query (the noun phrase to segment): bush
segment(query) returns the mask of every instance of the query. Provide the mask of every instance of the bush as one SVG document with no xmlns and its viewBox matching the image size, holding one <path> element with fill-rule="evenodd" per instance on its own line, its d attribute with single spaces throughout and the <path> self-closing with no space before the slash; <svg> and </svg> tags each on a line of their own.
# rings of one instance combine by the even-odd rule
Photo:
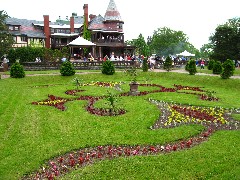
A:
<svg viewBox="0 0 240 180">
<path fill-rule="evenodd" d="M 222 70 L 222 65 L 220 61 L 215 61 L 213 64 L 213 74 L 221 74 L 223 69 Z"/>
<path fill-rule="evenodd" d="M 115 68 L 112 62 L 108 60 L 107 59 L 104 63 L 103 61 L 102 68 L 102 73 L 108 75 L 113 75 L 115 72 Z"/>
<path fill-rule="evenodd" d="M 144 59 L 143 61 L 143 65 L 142 66 L 143 72 L 148 72 L 148 66 L 147 59 Z"/>
<path fill-rule="evenodd" d="M 168 56 L 165 61 L 164 63 L 164 67 L 163 68 L 167 70 L 169 72 L 171 70 L 172 66 L 172 59 Z"/>
<path fill-rule="evenodd" d="M 210 60 L 208 63 L 208 70 L 212 70 L 213 69 L 213 65 L 215 61 L 214 60 Z"/>
<path fill-rule="evenodd" d="M 196 64 L 195 60 L 189 60 L 186 65 L 185 68 L 185 70 L 189 72 L 190 75 L 195 75 L 197 73 Z"/>
<path fill-rule="evenodd" d="M 62 63 L 60 70 L 61 75 L 64 76 L 71 76 L 75 74 L 75 70 L 71 62 L 70 61 L 66 61 Z"/>
<path fill-rule="evenodd" d="M 229 59 L 225 61 L 222 66 L 223 67 L 223 71 L 221 75 L 221 76 L 223 79 L 227 79 L 231 77 L 233 75 L 235 68 L 235 66 L 232 60 Z"/>
<path fill-rule="evenodd" d="M 10 73 L 10 77 L 15 78 L 24 78 L 25 77 L 25 73 L 22 65 L 19 64 L 21 63 L 16 62 L 11 66 Z"/>
</svg>

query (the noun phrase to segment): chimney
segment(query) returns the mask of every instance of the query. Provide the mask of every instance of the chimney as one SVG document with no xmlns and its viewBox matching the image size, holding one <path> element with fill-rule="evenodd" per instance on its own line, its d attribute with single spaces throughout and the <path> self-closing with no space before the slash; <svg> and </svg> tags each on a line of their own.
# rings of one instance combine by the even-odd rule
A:
<svg viewBox="0 0 240 180">
<path fill-rule="evenodd" d="M 91 14 L 89 16 L 91 22 L 92 20 L 93 19 L 97 16 L 95 15 Z"/>
<path fill-rule="evenodd" d="M 43 16 L 44 18 L 44 33 L 46 37 L 45 46 L 46 48 L 50 48 L 50 35 L 49 20 L 49 15 L 45 15 Z"/>
<path fill-rule="evenodd" d="M 74 17 L 72 15 L 70 18 L 70 32 L 71 34 L 74 33 Z"/>
<path fill-rule="evenodd" d="M 84 4 L 83 8 L 84 12 L 84 16 L 87 28 L 88 26 L 88 4 Z"/>
</svg>

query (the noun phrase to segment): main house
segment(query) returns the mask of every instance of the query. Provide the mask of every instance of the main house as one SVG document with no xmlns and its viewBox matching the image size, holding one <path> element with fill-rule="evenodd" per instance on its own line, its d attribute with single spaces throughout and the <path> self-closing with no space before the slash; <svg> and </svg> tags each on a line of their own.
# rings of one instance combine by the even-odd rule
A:
<svg viewBox="0 0 240 180">
<path fill-rule="evenodd" d="M 109 4 L 106 11 L 105 16 L 89 14 L 88 11 L 88 4 L 84 4 L 83 8 L 84 14 L 83 16 L 78 16 L 77 13 L 73 13 L 69 19 L 68 16 L 64 19 L 59 18 L 56 22 L 49 21 L 49 15 L 43 15 L 43 21 L 30 20 L 13 18 L 6 18 L 6 24 L 8 27 L 10 32 L 13 36 L 15 42 L 13 47 L 18 48 L 16 47 L 30 46 L 32 45 L 55 49 L 60 49 L 66 46 L 71 42 L 78 37 L 82 35 L 83 30 L 84 19 L 88 28 L 91 33 L 91 42 L 97 45 L 92 48 L 92 53 L 95 58 L 102 58 L 106 55 L 110 56 L 114 53 L 115 56 L 125 55 L 123 54 L 127 53 L 133 53 L 135 47 L 127 46 L 124 42 L 124 36 L 123 27 L 124 21 L 122 20 L 119 12 L 114 1 L 115 0 L 110 0 Z M 80 53 L 81 47 L 75 49 L 73 53 Z"/>
</svg>

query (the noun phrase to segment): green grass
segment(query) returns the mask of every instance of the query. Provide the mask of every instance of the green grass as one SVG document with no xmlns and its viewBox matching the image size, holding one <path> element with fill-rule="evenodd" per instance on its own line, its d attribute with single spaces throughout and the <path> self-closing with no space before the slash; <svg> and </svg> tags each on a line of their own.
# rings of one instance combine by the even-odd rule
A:
<svg viewBox="0 0 240 180">
<path fill-rule="evenodd" d="M 201 131 L 203 127 L 199 126 L 183 126 L 172 129 L 163 129 L 152 131 L 148 129 L 160 115 L 156 106 L 146 101 L 147 97 L 168 102 L 173 101 L 179 103 L 214 107 L 219 106 L 228 108 L 232 107 L 239 108 L 240 104 L 239 98 L 240 80 L 236 79 L 223 80 L 219 77 L 201 76 L 193 76 L 185 74 L 170 73 L 139 73 L 138 81 L 142 83 L 149 82 L 171 87 L 175 84 L 204 87 L 209 90 L 216 91 L 216 96 L 221 99 L 217 102 L 200 101 L 198 96 L 174 93 L 159 93 L 136 97 L 121 97 L 117 104 L 128 111 L 125 115 L 113 117 L 100 117 L 90 114 L 84 110 L 85 101 L 73 101 L 66 104 L 68 109 L 62 112 L 52 107 L 31 105 L 31 102 L 43 100 L 50 94 L 63 97 L 69 97 L 63 92 L 75 88 L 72 81 L 75 76 L 87 82 L 96 81 L 123 81 L 127 83 L 122 86 L 123 91 L 128 91 L 130 79 L 124 73 L 118 72 L 114 75 L 110 76 L 99 74 L 80 74 L 70 77 L 63 77 L 59 75 L 51 76 L 28 76 L 22 79 L 6 79 L 0 80 L 1 91 L 0 98 L 0 179 L 8 180 L 18 179 L 24 174 L 37 170 L 46 160 L 72 150 L 87 147 L 92 147 L 111 144 L 116 145 L 126 144 L 130 145 L 145 144 L 162 144 L 193 136 Z M 240 179 L 240 141 L 240 131 L 220 131 L 211 136 L 209 141 L 189 150 L 176 152 L 166 155 L 135 157 L 102 161 L 73 172 L 62 179 L 162 179 Z M 81 94 L 95 96 L 106 95 L 108 88 L 88 86 L 81 88 L 87 90 Z M 95 106 L 100 106 L 105 103 L 100 101 Z M 234 118 L 240 120 L 240 115 L 234 115 Z M 144 91 L 147 87 L 140 87 Z M 53 85 L 47 87 L 42 85 Z M 119 92 L 112 90 L 115 94 Z"/>
</svg>

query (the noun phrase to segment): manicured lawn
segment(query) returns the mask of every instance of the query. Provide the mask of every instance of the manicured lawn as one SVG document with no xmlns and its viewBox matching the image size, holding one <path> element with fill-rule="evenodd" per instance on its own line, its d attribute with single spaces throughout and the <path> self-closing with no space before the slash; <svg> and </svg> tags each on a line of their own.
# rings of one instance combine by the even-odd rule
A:
<svg viewBox="0 0 240 180">
<path fill-rule="evenodd" d="M 64 98 L 71 98 L 73 97 L 64 93 L 68 90 L 72 90 L 76 88 L 73 83 L 73 78 L 77 77 L 87 83 L 99 81 L 104 82 L 127 82 L 121 86 L 122 92 L 118 91 L 113 88 L 94 86 L 85 86 L 81 88 L 84 92 L 79 92 L 77 97 L 81 95 L 94 97 L 106 95 L 108 90 L 115 94 L 129 91 L 129 82 L 130 78 L 123 73 L 118 72 L 112 76 L 107 76 L 100 73 L 88 74 L 80 74 L 70 77 L 63 77 L 59 75 L 49 76 L 28 76 L 22 79 L 14 79 L 10 78 L 0 80 L 0 160 L 0 179 L 19 179 L 25 174 L 33 172 L 41 167 L 50 159 L 81 148 L 109 145 L 150 145 L 165 144 L 192 137 L 201 132 L 205 128 L 200 125 L 185 125 L 169 129 L 150 130 L 150 128 L 159 117 L 160 112 L 157 106 L 148 102 L 148 98 L 152 99 L 197 106 L 212 107 L 220 106 L 226 108 L 240 108 L 239 94 L 240 84 L 240 79 L 232 79 L 224 80 L 219 77 L 201 76 L 191 76 L 187 74 L 167 73 L 139 72 L 138 82 L 142 83 L 149 83 L 161 85 L 172 89 L 174 84 L 195 87 L 200 87 L 204 90 L 215 91 L 214 95 L 218 97 L 219 101 L 202 101 L 197 95 L 172 92 L 164 92 L 152 93 L 142 96 L 125 96 L 119 97 L 116 106 L 126 110 L 125 114 L 118 116 L 95 116 L 84 109 L 88 101 L 80 100 L 69 101 L 65 104 L 67 108 L 64 112 L 51 106 L 33 105 L 32 102 L 38 102 L 47 99 L 49 94 Z M 239 130 L 230 131 L 222 130 L 213 133 L 207 141 L 187 150 L 173 152 L 166 154 L 143 156 L 137 156 L 125 158 L 118 158 L 111 160 L 97 161 L 92 165 L 81 168 L 66 175 L 61 179 L 181 179 L 240 179 L 240 134 Z M 103 98 L 94 105 L 99 108 L 108 106 Z M 156 90 L 156 87 L 141 87 L 139 91 Z M 235 120 L 240 120 L 240 114 L 233 115 Z"/>
</svg>

